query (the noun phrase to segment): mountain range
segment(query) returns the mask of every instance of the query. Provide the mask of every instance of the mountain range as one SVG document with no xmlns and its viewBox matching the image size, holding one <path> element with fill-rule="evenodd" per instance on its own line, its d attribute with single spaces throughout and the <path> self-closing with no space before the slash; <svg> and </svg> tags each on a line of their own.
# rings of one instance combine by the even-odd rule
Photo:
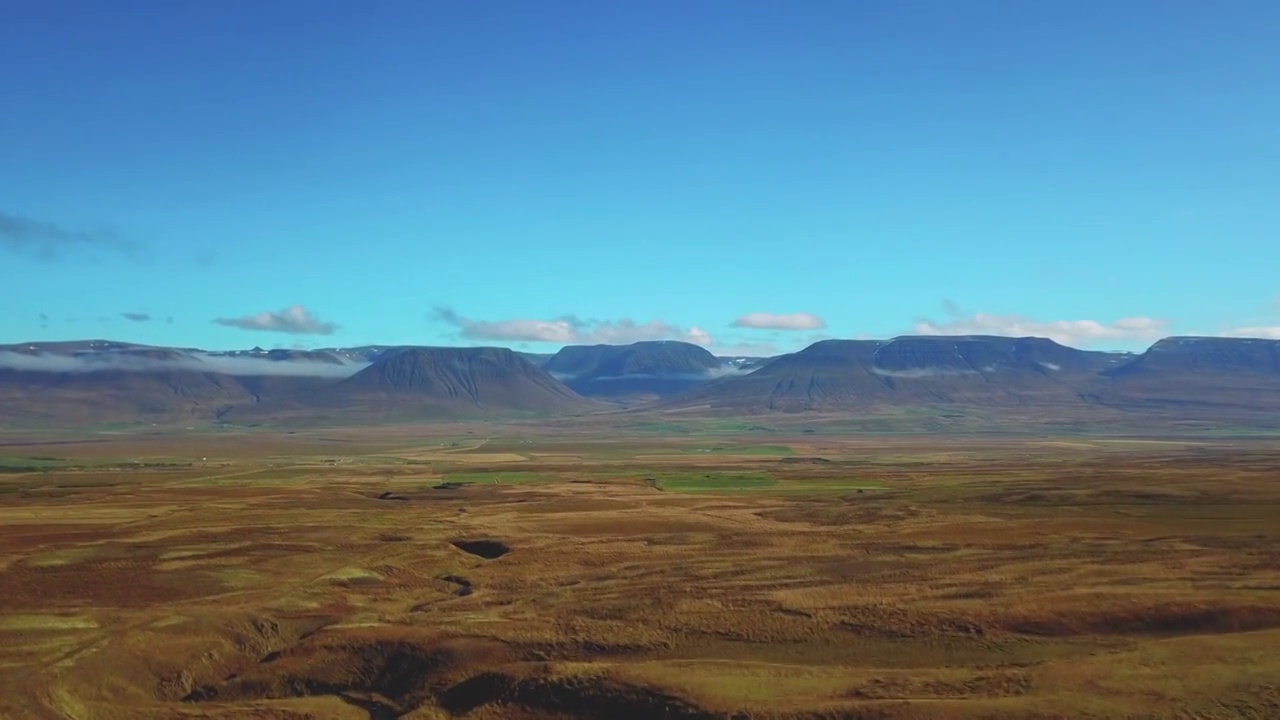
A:
<svg viewBox="0 0 1280 720">
<path fill-rule="evenodd" d="M 568 346 L 551 355 L 524 354 L 500 347 L 389 347 L 222 351 L 157 347 L 98 340 L 0 346 L 0 426 L 63 426 L 139 423 L 348 424 L 442 419 L 631 413 L 700 413 L 752 416 L 781 412 L 863 416 L 906 408 L 968 408 L 990 413 L 1058 415 L 1083 418 L 1121 415 L 1139 424 L 1150 418 L 1184 418 L 1271 427 L 1280 416 L 1280 341 L 1207 337 L 1166 337 L 1139 354 L 1078 350 L 1044 338 L 983 336 L 907 336 L 886 340 L 822 340 L 799 351 L 770 358 L 720 358 L 698 345 L 674 341 L 641 342 L 628 345 Z"/>
</svg>

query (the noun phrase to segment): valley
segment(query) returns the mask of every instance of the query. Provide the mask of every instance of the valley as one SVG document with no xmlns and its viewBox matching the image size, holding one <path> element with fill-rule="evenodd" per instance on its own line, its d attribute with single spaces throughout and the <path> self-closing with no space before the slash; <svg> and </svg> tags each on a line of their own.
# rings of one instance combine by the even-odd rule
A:
<svg viewBox="0 0 1280 720">
<path fill-rule="evenodd" d="M 375 718 L 735 718 L 1264 718 L 1280 713 L 1275 648 L 1280 641 L 1280 491 L 1274 483 L 1280 440 L 1272 436 L 861 434 L 824 426 L 748 430 L 720 420 L 687 420 L 673 428 L 611 426 L 599 422 L 475 422 L 298 430 L 3 431 L 0 443 L 0 718 Z"/>
<path fill-rule="evenodd" d="M 2 3 L 0 234 L 0 720 L 1280 720 L 1280 171 L 1280 3 L 911 3 L 35 2 Z"/>
</svg>

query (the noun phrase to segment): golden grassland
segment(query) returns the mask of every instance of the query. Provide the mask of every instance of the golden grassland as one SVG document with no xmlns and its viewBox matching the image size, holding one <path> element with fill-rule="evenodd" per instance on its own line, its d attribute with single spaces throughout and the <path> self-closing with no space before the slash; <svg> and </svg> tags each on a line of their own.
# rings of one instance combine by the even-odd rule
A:
<svg viewBox="0 0 1280 720">
<path fill-rule="evenodd" d="M 117 434 L 80 437 L 0 436 L 0 718 L 30 718 L 471 718 L 1280 718 L 1280 444 L 1273 440 L 749 435 L 623 437 L 496 426 L 436 427 L 287 432 Z"/>
</svg>

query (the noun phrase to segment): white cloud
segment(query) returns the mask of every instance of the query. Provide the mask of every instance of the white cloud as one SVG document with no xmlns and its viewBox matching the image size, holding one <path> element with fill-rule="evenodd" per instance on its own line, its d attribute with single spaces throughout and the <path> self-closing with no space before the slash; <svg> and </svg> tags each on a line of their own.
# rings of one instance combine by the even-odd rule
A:
<svg viewBox="0 0 1280 720">
<path fill-rule="evenodd" d="M 624 318 L 615 321 L 583 320 L 570 316 L 551 320 L 515 319 L 492 321 L 467 318 L 446 307 L 437 307 L 433 313 L 433 319 L 457 327 L 461 338 L 469 340 L 511 342 L 539 342 L 559 344 L 627 344 L 640 341 L 659 340 L 677 340 L 708 347 L 713 346 L 713 339 L 708 332 L 696 326 L 686 328 L 655 320 L 643 323 Z"/>
<path fill-rule="evenodd" d="M 1102 343 L 1147 342 L 1156 340 L 1167 335 L 1167 320 L 1143 317 L 1122 318 L 1108 324 L 1093 320 L 1038 321 L 1020 316 L 977 313 L 967 317 L 958 317 L 942 323 L 923 318 L 914 325 L 913 334 L 922 335 L 994 335 L 1018 337 L 1032 336 L 1049 338 L 1068 346 L 1084 346 Z"/>
<path fill-rule="evenodd" d="M 696 326 L 691 326 L 684 334 L 687 342 L 707 347 L 713 345 L 713 340 L 710 334 L 706 331 Z"/>
<path fill-rule="evenodd" d="M 1280 326 L 1250 326 L 1231 329 L 1222 334 L 1226 337 L 1271 339 L 1280 340 Z"/>
<path fill-rule="evenodd" d="M 808 313 L 778 314 L 758 312 L 744 315 L 733 321 L 732 327 L 745 328 L 793 331 L 814 330 L 821 329 L 826 326 L 824 321 L 818 316 Z"/>
<path fill-rule="evenodd" d="M 255 331 L 262 331 L 298 334 L 330 335 L 338 328 L 335 324 L 321 321 L 316 316 L 301 305 L 293 305 L 277 312 L 264 312 L 254 315 L 232 318 L 217 318 L 213 322 L 220 325 Z"/>
</svg>

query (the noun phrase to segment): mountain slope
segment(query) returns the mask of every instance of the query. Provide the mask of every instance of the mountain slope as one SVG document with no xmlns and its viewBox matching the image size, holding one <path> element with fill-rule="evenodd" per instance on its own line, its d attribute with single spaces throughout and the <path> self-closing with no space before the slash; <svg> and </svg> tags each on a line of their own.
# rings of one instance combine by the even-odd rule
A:
<svg viewBox="0 0 1280 720">
<path fill-rule="evenodd" d="M 582 399 L 540 368 L 509 349 L 493 347 L 472 348 L 409 347 L 387 351 L 368 367 L 340 383 L 336 390 L 343 393 L 378 393 L 462 403 L 496 409 L 547 410 L 584 404 Z"/>
</svg>

